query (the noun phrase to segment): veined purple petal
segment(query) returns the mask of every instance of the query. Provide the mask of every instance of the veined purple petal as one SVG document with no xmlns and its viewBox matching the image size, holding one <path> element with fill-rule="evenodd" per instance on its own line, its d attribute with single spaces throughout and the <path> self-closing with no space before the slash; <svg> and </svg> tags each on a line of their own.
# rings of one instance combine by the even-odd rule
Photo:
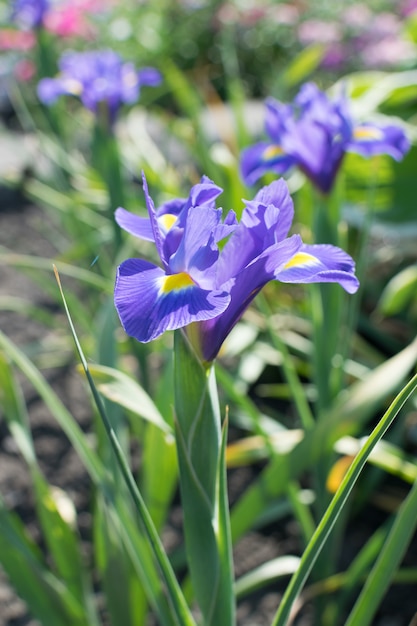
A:
<svg viewBox="0 0 417 626">
<path fill-rule="evenodd" d="M 149 241 L 154 241 L 154 236 L 149 218 L 141 217 L 132 213 L 121 207 L 115 210 L 115 219 L 118 225 L 127 232 L 141 239 Z"/>
<path fill-rule="evenodd" d="M 214 242 L 214 238 L 213 234 L 221 219 L 221 209 L 208 208 L 202 209 L 199 207 L 191 207 L 188 212 L 184 232 L 177 250 L 171 257 L 169 262 L 170 270 L 175 273 L 182 271 L 189 271 L 194 277 L 196 272 L 202 272 L 201 281 L 218 257 L 218 249 Z"/>
<path fill-rule="evenodd" d="M 275 278 L 280 281 L 286 283 L 338 282 L 348 293 L 355 293 L 359 286 L 359 282 L 354 274 L 355 266 L 353 259 L 341 249 L 334 246 L 325 244 L 309 245 L 303 244 L 300 249 L 286 264 L 283 269 L 276 273 Z"/>
<path fill-rule="evenodd" d="M 264 187 L 257 193 L 253 201 L 246 203 L 248 209 L 254 203 L 260 203 L 266 206 L 272 205 L 279 208 L 279 216 L 274 229 L 275 240 L 279 241 L 287 236 L 293 221 L 294 215 L 294 208 L 293 201 L 290 195 L 287 183 L 282 178 Z"/>
<path fill-rule="evenodd" d="M 410 144 L 403 130 L 400 126 L 389 125 L 384 127 L 370 124 L 360 124 L 354 128 L 352 138 L 347 147 L 348 151 L 357 153 L 365 157 L 369 157 L 381 154 L 387 154 L 397 160 L 401 160 L 410 148 Z"/>
<path fill-rule="evenodd" d="M 122 324 L 127 334 L 142 342 L 147 342 L 156 338 L 167 330 L 175 330 L 193 322 L 205 320 L 218 316 L 226 309 L 230 301 L 230 296 L 227 292 L 218 290 L 204 290 L 194 283 L 189 276 L 168 275 L 160 268 L 146 261 L 138 259 L 129 259 L 120 265 L 118 269 L 115 288 L 115 304 Z"/>
<path fill-rule="evenodd" d="M 217 243 L 231 234 L 237 227 L 238 223 L 235 212 L 231 209 L 226 216 L 223 222 L 218 224 L 215 229 L 213 238 L 215 243 Z"/>
<path fill-rule="evenodd" d="M 282 146 L 268 142 L 261 142 L 243 150 L 241 156 L 241 161 L 240 165 L 242 176 L 245 183 L 250 186 L 254 184 L 259 178 L 268 172 L 272 171 L 278 174 L 284 174 L 294 163 L 294 159 L 283 151 Z"/>
<path fill-rule="evenodd" d="M 190 206 L 203 206 L 207 205 L 211 207 L 215 207 L 215 200 L 223 191 L 223 189 L 216 185 L 211 179 L 206 176 L 203 176 L 200 182 L 192 187 L 189 198 Z"/>
<path fill-rule="evenodd" d="M 301 245 L 301 238 L 296 235 L 277 244 L 267 250 L 250 264 L 242 269 L 226 283 L 221 285 L 222 276 L 218 275 L 219 285 L 230 291 L 231 301 L 226 310 L 219 316 L 201 324 L 201 332 L 202 352 L 205 359 L 209 361 L 214 359 L 227 336 L 238 321 L 246 309 L 259 292 L 275 275 L 277 268 L 281 267 L 294 255 Z"/>
</svg>

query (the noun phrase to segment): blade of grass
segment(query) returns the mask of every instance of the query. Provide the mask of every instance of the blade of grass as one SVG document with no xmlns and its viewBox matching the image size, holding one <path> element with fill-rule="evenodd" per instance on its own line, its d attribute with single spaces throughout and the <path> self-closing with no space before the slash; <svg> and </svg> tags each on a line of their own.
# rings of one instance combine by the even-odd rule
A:
<svg viewBox="0 0 417 626">
<path fill-rule="evenodd" d="M 378 558 L 373 568 L 367 578 L 360 595 L 346 622 L 346 626 L 366 626 L 371 623 L 373 617 L 400 563 L 411 540 L 417 525 L 417 480 L 412 487 L 409 494 L 398 511 L 391 530 L 384 543 Z"/>
<path fill-rule="evenodd" d="M 89 371 L 88 365 L 77 336 L 65 298 L 57 269 L 54 265 L 54 271 L 75 345 L 97 407 L 113 449 L 119 467 L 142 524 L 146 536 L 166 585 L 172 609 L 178 621 L 181 626 L 194 626 L 195 622 L 185 601 L 177 580 L 145 504 L 122 451 L 114 431 L 105 412 L 103 403 Z"/>
<path fill-rule="evenodd" d="M 399 393 L 383 416 L 354 460 L 319 524 L 301 559 L 300 566 L 288 585 L 271 626 L 286 626 L 293 605 L 303 587 L 306 580 L 345 504 L 372 450 L 385 433 L 408 398 L 413 394 L 417 387 L 417 375 L 415 375 Z M 414 510 L 417 503 L 417 487 L 410 507 Z"/>
</svg>

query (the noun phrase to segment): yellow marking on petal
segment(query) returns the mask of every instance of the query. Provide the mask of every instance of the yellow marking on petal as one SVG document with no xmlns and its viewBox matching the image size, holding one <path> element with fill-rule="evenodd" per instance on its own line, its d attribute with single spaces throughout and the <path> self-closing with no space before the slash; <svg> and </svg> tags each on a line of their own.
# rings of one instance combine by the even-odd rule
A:
<svg viewBox="0 0 417 626">
<path fill-rule="evenodd" d="M 373 127 L 358 127 L 353 130 L 353 135 L 355 139 L 366 141 L 369 140 L 380 140 L 383 138 L 383 134 L 381 130 L 377 128 Z"/>
<path fill-rule="evenodd" d="M 83 85 L 81 82 L 71 78 L 65 78 L 64 83 L 66 89 L 67 89 L 70 94 L 79 96 L 83 91 Z"/>
<path fill-rule="evenodd" d="M 263 153 L 262 158 L 263 160 L 267 161 L 272 160 L 277 157 L 283 155 L 284 153 L 283 149 L 278 145 L 271 145 L 266 148 Z"/>
<path fill-rule="evenodd" d="M 195 285 L 194 281 L 192 279 L 185 271 L 180 273 L 166 276 L 163 280 L 160 292 L 165 294 L 173 291 L 177 291 L 191 287 Z"/>
<path fill-rule="evenodd" d="M 177 220 L 177 216 L 172 214 L 167 213 L 163 215 L 158 218 L 158 221 L 166 233 L 167 232 L 169 231 Z"/>
<path fill-rule="evenodd" d="M 284 269 L 288 269 L 304 265 L 315 264 L 317 263 L 317 258 L 307 253 L 303 252 L 296 253 L 284 266 Z"/>
</svg>

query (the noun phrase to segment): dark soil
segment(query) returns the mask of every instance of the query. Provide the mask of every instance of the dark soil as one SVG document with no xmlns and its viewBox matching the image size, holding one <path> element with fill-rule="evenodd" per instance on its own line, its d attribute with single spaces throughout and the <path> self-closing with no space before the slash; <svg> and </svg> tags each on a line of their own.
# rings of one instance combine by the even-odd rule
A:
<svg viewBox="0 0 417 626">
<path fill-rule="evenodd" d="M 91 519 L 89 509 L 89 481 L 83 468 L 70 444 L 44 405 L 28 385 L 23 382 L 36 449 L 41 466 L 49 481 L 67 492 L 76 506 L 81 536 L 89 537 Z M 53 245 L 43 234 L 42 224 L 44 216 L 41 210 L 24 202 L 19 195 L 7 192 L 0 210 L 0 244 L 16 252 L 52 257 L 56 254 Z M 9 507 L 21 517 L 33 537 L 39 538 L 28 472 L 0 414 L 0 490 Z M 300 531 L 290 517 L 261 531 L 250 533 L 237 544 L 235 552 L 236 574 L 240 575 L 276 556 L 287 554 L 298 554 L 300 550 Z M 84 429 L 88 429 L 91 421 L 90 402 L 86 400 L 83 386 L 72 365 L 44 370 L 53 387 Z M 376 626 L 409 626 L 417 610 L 417 593 L 411 586 L 393 586 L 373 623 Z M 241 602 L 238 610 L 239 626 L 269 626 L 285 586 L 281 584 L 255 594 Z M 50 329 L 23 316 L 0 309 L 0 328 L 19 346 L 28 348 L 47 338 Z M 41 289 L 22 272 L 8 267 L 1 267 L 0 296 L 25 296 L 38 306 L 51 309 L 52 305 Z M 23 603 L 10 587 L 4 575 L 0 571 L 0 626 L 39 626 L 38 622 L 31 617 Z M 374 529 L 385 519 L 386 514 L 371 503 L 348 531 L 342 557 L 345 566 Z M 256 470 L 244 468 L 230 473 L 230 496 L 233 501 L 253 477 Z M 314 621 L 311 605 L 307 603 L 296 620 L 297 626 L 321 626 Z M 177 521 L 180 515 L 178 508 L 173 511 L 172 526 L 167 531 L 167 539 L 179 532 Z M 415 567 L 417 560 L 417 545 L 415 541 L 407 554 L 406 565 Z"/>
</svg>

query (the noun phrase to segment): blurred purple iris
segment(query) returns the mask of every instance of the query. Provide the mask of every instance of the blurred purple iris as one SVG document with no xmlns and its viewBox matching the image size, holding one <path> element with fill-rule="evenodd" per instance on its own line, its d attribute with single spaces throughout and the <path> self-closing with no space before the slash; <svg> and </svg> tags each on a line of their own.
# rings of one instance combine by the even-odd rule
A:
<svg viewBox="0 0 417 626">
<path fill-rule="evenodd" d="M 137 71 L 132 63 L 123 61 L 117 53 L 111 50 L 103 50 L 99 51 L 75 52 L 64 53 L 60 60 L 59 65 L 60 72 L 56 78 L 45 78 L 38 83 L 38 96 L 43 103 L 49 105 L 56 101 L 60 95 L 71 95 L 78 96 L 85 107 L 97 114 L 104 102 L 107 107 L 110 123 L 115 121 L 120 106 L 124 103 L 133 103 L 138 99 L 141 86 L 157 86 L 161 81 L 161 74 L 155 68 L 147 68 Z"/>
<path fill-rule="evenodd" d="M 346 152 L 355 152 L 363 156 L 368 157 L 378 154 L 387 154 L 399 161 L 409 149 L 409 143 L 401 127 L 393 125 L 381 126 L 369 123 L 355 124 L 349 111 L 347 99 L 343 93 L 336 100 L 331 100 L 312 83 L 307 83 L 301 88 L 292 105 L 284 104 L 271 98 L 266 101 L 266 114 L 265 129 L 269 139 L 247 148 L 241 154 L 241 170 L 244 181 L 249 185 L 253 184 L 264 174 L 271 171 L 281 175 L 294 165 L 299 167 L 320 191 L 327 193 L 331 190 L 336 175 Z"/>
<path fill-rule="evenodd" d="M 140 238 L 154 241 L 161 261 L 161 267 L 140 259 L 128 259 L 119 266 L 115 286 L 115 304 L 122 324 L 127 334 L 142 342 L 153 340 L 167 330 L 174 330 L 198 321 L 199 348 L 204 361 L 211 361 L 216 357 L 225 338 L 262 287 L 271 280 L 292 283 L 337 282 L 349 293 L 355 293 L 359 284 L 354 274 L 355 266 L 351 257 L 340 249 L 330 245 L 304 245 L 299 235 L 288 236 L 294 214 L 293 203 L 284 180 L 278 180 L 260 190 L 253 201 L 247 202 L 240 223 L 232 210 L 222 220 L 222 210 L 215 207 L 215 199 L 222 190 L 204 176 L 202 181 L 193 187 L 188 199 L 171 201 L 156 210 L 144 180 L 144 189 L 149 218 L 141 218 L 120 208 L 116 211 L 116 220 L 121 227 Z M 217 243 L 229 237 L 220 251 Z"/>
<path fill-rule="evenodd" d="M 43 22 L 45 14 L 49 9 L 49 4 L 48 0 L 14 0 L 12 3 L 12 20 L 15 21 L 23 27 L 28 29 L 37 28 L 41 26 Z"/>
</svg>

